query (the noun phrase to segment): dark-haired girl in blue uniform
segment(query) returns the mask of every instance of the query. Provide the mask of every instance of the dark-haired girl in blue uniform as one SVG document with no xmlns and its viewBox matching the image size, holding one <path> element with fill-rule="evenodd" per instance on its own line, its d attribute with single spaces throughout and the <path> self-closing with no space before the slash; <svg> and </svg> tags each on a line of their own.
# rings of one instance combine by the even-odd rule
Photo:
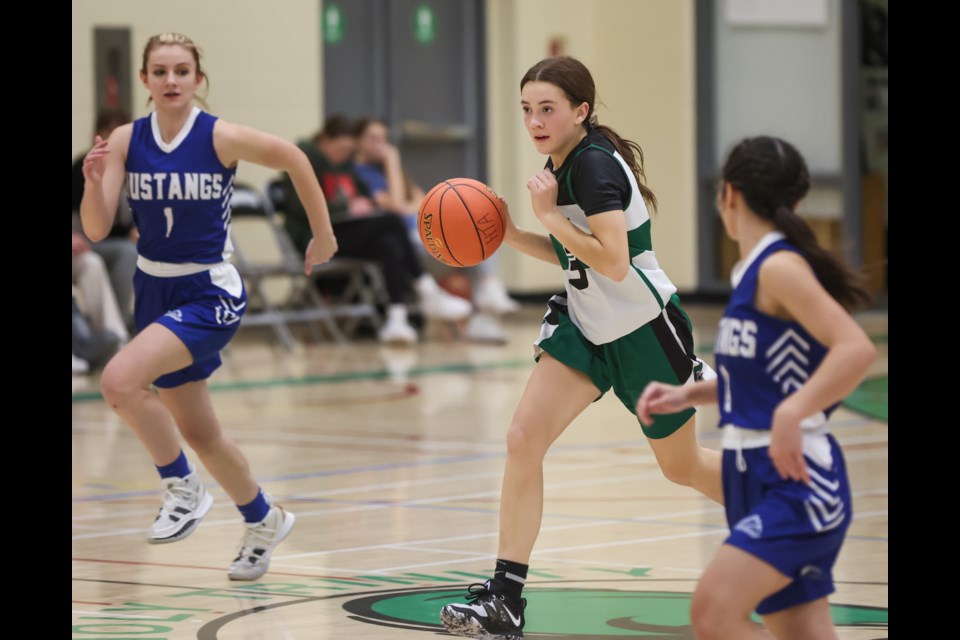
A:
<svg viewBox="0 0 960 640">
<path fill-rule="evenodd" d="M 722 478 L 727 519 L 731 534 L 706 569 L 694 593 L 690 617 L 698 640 L 726 639 L 747 640 L 766 638 L 816 640 L 837 638 L 826 597 L 834 591 L 832 571 L 852 516 L 851 496 L 843 455 L 829 429 L 829 417 L 840 401 L 862 381 L 875 357 L 875 347 L 850 313 L 870 301 L 859 277 L 818 244 L 812 230 L 794 211 L 809 189 L 810 179 L 804 159 L 792 145 L 775 137 L 745 138 L 728 154 L 716 202 L 727 234 L 738 243 L 741 260 L 732 270 L 733 291 L 715 341 L 717 379 L 680 387 L 654 382 L 646 388 L 636 407 L 642 420 L 698 404 L 719 403 L 723 443 Z M 761 616 L 767 630 L 749 620 L 754 610 Z"/>
<path fill-rule="evenodd" d="M 105 400 L 134 431 L 155 464 L 165 487 L 164 499 L 147 538 L 150 543 L 170 543 L 191 535 L 214 501 L 180 447 L 177 428 L 207 470 L 238 507 L 247 526 L 239 550 L 228 572 L 232 580 L 254 580 L 267 570 L 273 548 L 289 534 L 296 519 L 261 490 L 240 450 L 223 432 L 213 410 L 206 380 L 221 363 L 219 352 L 235 334 L 246 305 L 246 293 L 237 269 L 230 263 L 230 203 L 237 165 L 240 159 L 288 172 L 306 209 L 314 236 L 305 252 L 305 273 L 333 257 L 337 247 L 324 197 L 306 156 L 288 141 L 213 117 L 193 104 L 198 87 L 207 79 L 201 67 L 199 50 L 188 37 L 173 32 L 152 36 L 144 49 L 140 77 L 156 109 L 149 115 L 114 130 L 107 141 L 99 138 L 83 162 L 85 184 L 80 213 L 85 233 L 94 242 L 109 234 L 124 180 L 139 235 L 135 295 L 136 337 L 109 362 L 102 374 L 101 387 Z"/>
</svg>

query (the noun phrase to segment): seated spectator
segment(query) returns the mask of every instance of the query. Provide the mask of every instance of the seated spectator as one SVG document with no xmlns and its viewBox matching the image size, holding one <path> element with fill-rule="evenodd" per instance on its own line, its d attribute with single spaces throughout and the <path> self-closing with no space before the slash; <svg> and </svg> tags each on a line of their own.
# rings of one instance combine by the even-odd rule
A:
<svg viewBox="0 0 960 640">
<path fill-rule="evenodd" d="M 97 369 L 103 366 L 116 352 L 120 345 L 120 340 L 116 335 L 109 331 L 98 332 L 93 329 L 88 319 L 82 312 L 77 303 L 77 297 L 72 297 L 72 370 L 73 374 L 82 374 L 87 373 L 92 369 Z"/>
<path fill-rule="evenodd" d="M 121 311 L 125 325 L 130 332 L 134 332 L 133 309 L 133 280 L 136 269 L 137 251 L 136 246 L 137 234 L 124 189 L 118 203 L 118 210 L 113 227 L 108 237 L 97 243 L 90 243 L 91 250 L 101 257 L 106 265 L 115 297 Z M 106 140 L 116 127 L 131 122 L 130 115 L 120 108 L 104 108 L 97 115 L 95 126 L 95 134 Z M 79 217 L 79 210 L 84 188 L 84 179 L 82 169 L 85 153 L 77 156 L 73 162 L 72 197 L 73 230 L 82 233 Z"/>
<path fill-rule="evenodd" d="M 446 292 L 421 266 L 403 221 L 397 216 L 386 214 L 376 206 L 366 184 L 357 176 L 352 163 L 355 140 L 350 122 L 342 116 L 330 116 L 319 133 L 310 140 L 301 140 L 298 144 L 310 160 L 325 195 L 339 248 L 336 256 L 372 260 L 378 262 L 382 270 L 390 302 L 385 323 L 378 334 L 380 341 L 386 343 L 409 344 L 416 342 L 417 333 L 408 320 L 406 302 L 415 293 L 425 317 L 444 320 L 462 320 L 470 314 L 470 303 Z M 287 175 L 283 181 L 286 206 L 284 221 L 285 228 L 299 251 L 304 251 L 312 234 L 303 208 Z"/>
<path fill-rule="evenodd" d="M 519 311 L 520 305 L 508 295 L 505 287 L 497 275 L 498 253 L 475 266 L 459 269 L 442 265 L 431 257 L 420 241 L 417 226 L 418 209 L 425 194 L 422 188 L 415 184 L 403 169 L 398 148 L 389 143 L 389 131 L 385 122 L 372 118 L 362 118 L 353 125 L 358 144 L 354 162 L 357 173 L 370 189 L 373 200 L 381 209 L 401 216 L 415 246 L 419 247 L 418 255 L 428 269 L 434 269 L 436 273 L 456 271 L 464 273 L 470 279 L 472 298 L 478 312 L 473 315 L 467 329 L 467 338 L 479 341 L 503 342 L 506 338 L 497 321 L 497 315 Z"/>
<path fill-rule="evenodd" d="M 116 301 L 103 259 L 91 250 L 90 245 L 82 234 L 74 231 L 72 253 L 72 283 L 83 304 L 83 311 L 78 304 L 77 295 L 73 296 L 73 342 L 74 372 L 81 372 L 102 366 L 130 336 Z"/>
</svg>

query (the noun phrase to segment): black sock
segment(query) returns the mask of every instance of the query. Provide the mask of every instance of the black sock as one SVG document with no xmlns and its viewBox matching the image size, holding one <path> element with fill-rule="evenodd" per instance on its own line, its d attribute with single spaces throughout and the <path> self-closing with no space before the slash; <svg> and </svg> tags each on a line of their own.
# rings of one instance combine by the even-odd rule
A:
<svg viewBox="0 0 960 640">
<path fill-rule="evenodd" d="M 528 572 L 529 565 L 519 563 L 497 558 L 494 577 L 504 588 L 508 597 L 515 602 L 519 602 Z"/>
</svg>

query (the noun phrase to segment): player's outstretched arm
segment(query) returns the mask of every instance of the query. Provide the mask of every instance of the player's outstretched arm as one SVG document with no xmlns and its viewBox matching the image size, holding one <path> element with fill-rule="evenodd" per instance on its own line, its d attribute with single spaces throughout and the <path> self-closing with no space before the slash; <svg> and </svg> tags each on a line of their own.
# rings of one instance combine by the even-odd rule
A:
<svg viewBox="0 0 960 640">
<path fill-rule="evenodd" d="M 305 263 L 305 273 L 310 274 L 313 265 L 322 264 L 330 260 L 336 252 L 337 246 L 326 201 L 316 176 L 305 154 L 293 144 L 276 136 L 258 131 L 245 126 L 218 120 L 214 130 L 214 142 L 217 152 L 225 166 L 232 166 L 241 160 L 251 162 L 288 173 L 299 198 L 305 209 L 313 235 L 306 252 Z"/>
</svg>

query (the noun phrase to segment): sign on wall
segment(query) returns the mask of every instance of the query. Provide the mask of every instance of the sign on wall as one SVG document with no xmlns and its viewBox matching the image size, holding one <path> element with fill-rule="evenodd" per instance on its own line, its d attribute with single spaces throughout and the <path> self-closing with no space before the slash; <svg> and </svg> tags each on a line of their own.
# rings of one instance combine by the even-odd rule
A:
<svg viewBox="0 0 960 640">
<path fill-rule="evenodd" d="M 799 27 L 826 27 L 828 23 L 828 9 L 827 0 L 726 0 L 726 19 L 733 26 L 776 26 Z"/>
<path fill-rule="evenodd" d="M 345 20 L 343 11 L 337 4 L 329 3 L 325 5 L 323 12 L 323 33 L 324 41 L 329 44 L 337 44 L 343 39 L 345 28 Z"/>
<path fill-rule="evenodd" d="M 422 4 L 416 10 L 414 16 L 414 31 L 415 39 L 422 44 L 429 44 L 433 42 L 436 36 L 437 21 L 433 8 L 426 4 Z"/>
</svg>

